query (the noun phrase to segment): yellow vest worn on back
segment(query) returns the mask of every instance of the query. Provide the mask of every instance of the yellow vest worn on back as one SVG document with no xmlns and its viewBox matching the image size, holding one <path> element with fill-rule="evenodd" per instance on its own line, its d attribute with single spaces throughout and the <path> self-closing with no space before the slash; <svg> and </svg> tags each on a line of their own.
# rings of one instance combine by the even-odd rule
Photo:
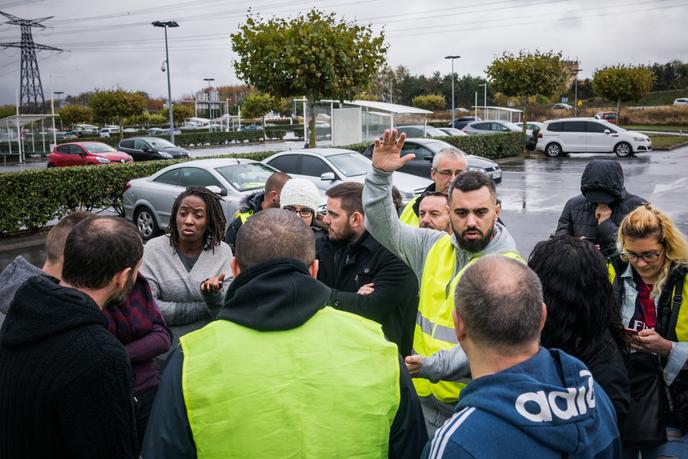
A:
<svg viewBox="0 0 688 459">
<path fill-rule="evenodd" d="M 224 320 L 218 320 L 180 339 L 184 355 L 182 385 L 188 417 L 199 458 L 261 458 L 284 457 L 341 458 L 387 458 L 390 430 L 400 403 L 398 350 L 395 345 L 385 340 L 379 325 L 356 315 L 324 307 L 300 327 L 286 331 L 262 332 Z"/>
<path fill-rule="evenodd" d="M 402 212 L 399 218 L 401 222 L 410 226 L 415 227 L 419 227 L 420 220 L 418 214 L 417 216 L 413 208 L 419 197 L 417 196 L 407 203 Z"/>
</svg>

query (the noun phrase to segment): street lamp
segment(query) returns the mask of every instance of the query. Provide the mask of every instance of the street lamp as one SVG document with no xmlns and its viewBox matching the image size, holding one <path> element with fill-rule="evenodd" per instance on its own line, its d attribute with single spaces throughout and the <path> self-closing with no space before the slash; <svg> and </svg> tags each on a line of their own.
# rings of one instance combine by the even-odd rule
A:
<svg viewBox="0 0 688 459">
<path fill-rule="evenodd" d="M 577 68 L 573 71 L 574 73 L 575 78 L 574 87 L 574 114 L 576 118 L 578 115 L 578 74 L 583 70 L 578 67 L 578 62 L 576 62 L 577 66 Z"/>
<path fill-rule="evenodd" d="M 484 87 L 484 111 L 483 115 L 485 118 L 486 119 L 488 118 L 487 113 L 487 80 L 485 83 L 477 85 L 480 87 Z"/>
<path fill-rule="evenodd" d="M 454 60 L 462 57 L 458 55 L 450 55 L 444 57 L 451 60 L 451 88 L 452 94 L 451 98 L 452 122 L 452 128 L 454 127 L 455 121 L 455 103 L 454 80 L 455 75 L 454 72 Z"/>
<path fill-rule="evenodd" d="M 166 66 L 167 73 L 168 95 L 169 127 L 170 140 L 174 145 L 174 128 L 173 107 L 171 95 L 171 84 L 169 56 L 168 48 L 167 29 L 168 27 L 173 28 L 180 27 L 176 21 L 155 21 L 151 24 L 156 27 L 160 27 L 164 28 L 165 34 Z"/>
<path fill-rule="evenodd" d="M 65 93 L 62 91 L 53 91 L 53 94 L 58 96 L 58 102 L 57 107 L 58 105 L 58 112 L 60 108 L 61 97 L 59 97 Z M 62 117 L 60 120 L 61 131 L 64 131 Z"/>
<path fill-rule="evenodd" d="M 210 119 L 209 124 L 209 132 L 211 131 L 212 119 L 212 114 L 211 93 L 211 82 L 216 80 L 213 78 L 204 78 L 203 80 L 207 82 L 208 84 L 209 91 L 208 92 L 208 115 Z"/>
</svg>

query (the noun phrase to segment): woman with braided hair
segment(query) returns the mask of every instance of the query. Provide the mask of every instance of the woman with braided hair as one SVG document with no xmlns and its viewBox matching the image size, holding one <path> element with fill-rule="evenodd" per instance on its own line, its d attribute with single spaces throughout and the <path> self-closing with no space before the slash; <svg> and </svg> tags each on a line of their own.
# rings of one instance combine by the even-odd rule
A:
<svg viewBox="0 0 688 459">
<path fill-rule="evenodd" d="M 162 314 L 173 333 L 176 343 L 180 336 L 202 327 L 212 319 L 214 311 L 222 307 L 225 292 L 231 278 L 229 263 L 232 256 L 231 248 L 223 241 L 226 219 L 218 196 L 203 187 L 189 187 L 177 197 L 173 205 L 167 234 L 151 240 L 145 245 L 141 273 L 146 277 Z"/>
</svg>

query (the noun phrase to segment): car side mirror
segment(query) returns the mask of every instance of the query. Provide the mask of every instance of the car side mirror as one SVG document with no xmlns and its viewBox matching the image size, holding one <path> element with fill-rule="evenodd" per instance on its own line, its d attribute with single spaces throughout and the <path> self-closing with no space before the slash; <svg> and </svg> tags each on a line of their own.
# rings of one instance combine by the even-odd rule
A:
<svg viewBox="0 0 688 459">
<path fill-rule="evenodd" d="M 209 191 L 220 196 L 226 196 L 229 194 L 228 193 L 227 189 L 214 185 L 204 187 Z"/>
<path fill-rule="evenodd" d="M 605 134 L 609 135 L 611 132 L 611 130 L 609 129 L 605 129 L 604 132 Z"/>
<path fill-rule="evenodd" d="M 320 180 L 325 181 L 332 181 L 336 180 L 336 178 L 334 172 L 325 172 L 320 175 Z"/>
</svg>

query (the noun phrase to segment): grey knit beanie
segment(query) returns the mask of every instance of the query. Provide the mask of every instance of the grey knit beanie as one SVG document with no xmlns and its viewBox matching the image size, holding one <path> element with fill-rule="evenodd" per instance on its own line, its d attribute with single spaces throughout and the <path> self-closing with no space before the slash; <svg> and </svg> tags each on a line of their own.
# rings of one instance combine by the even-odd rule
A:
<svg viewBox="0 0 688 459">
<path fill-rule="evenodd" d="M 319 208 L 321 199 L 319 189 L 310 180 L 298 178 L 292 178 L 286 182 L 280 194 L 280 204 L 283 209 L 286 206 L 302 206 L 310 208 L 315 212 Z"/>
</svg>

